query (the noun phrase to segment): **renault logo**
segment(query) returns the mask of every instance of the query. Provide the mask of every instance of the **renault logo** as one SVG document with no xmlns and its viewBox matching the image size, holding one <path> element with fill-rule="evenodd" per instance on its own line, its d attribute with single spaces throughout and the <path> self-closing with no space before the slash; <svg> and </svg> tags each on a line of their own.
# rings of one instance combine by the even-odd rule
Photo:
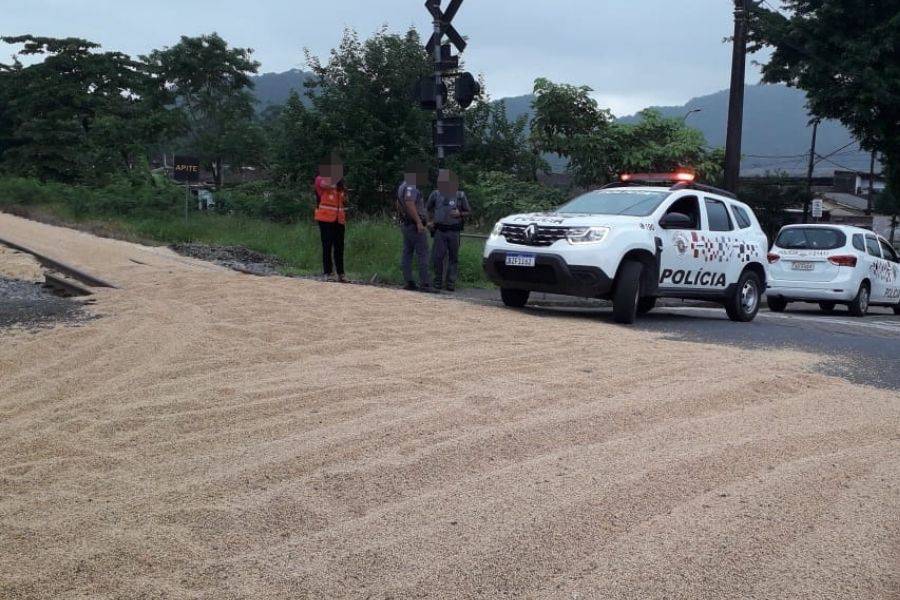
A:
<svg viewBox="0 0 900 600">
<path fill-rule="evenodd" d="M 534 241 L 537 234 L 537 224 L 530 224 L 524 231 L 524 236 L 526 241 L 530 242 Z"/>
</svg>

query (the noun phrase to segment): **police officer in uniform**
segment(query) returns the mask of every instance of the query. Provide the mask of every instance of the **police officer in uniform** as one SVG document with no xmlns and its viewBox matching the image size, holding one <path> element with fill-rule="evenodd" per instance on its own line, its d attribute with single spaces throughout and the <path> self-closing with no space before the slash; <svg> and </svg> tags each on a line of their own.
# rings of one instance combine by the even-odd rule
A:
<svg viewBox="0 0 900 600">
<path fill-rule="evenodd" d="M 449 170 L 441 169 L 438 178 L 438 188 L 429 196 L 426 207 L 429 217 L 429 224 L 434 236 L 432 256 L 434 276 L 434 287 L 438 290 L 442 289 L 445 283 L 447 291 L 454 291 L 458 273 L 460 241 L 465 219 L 471 212 L 471 208 L 464 192 L 460 191 L 457 176 Z M 446 283 L 443 281 L 445 259 L 447 263 Z"/>
<path fill-rule="evenodd" d="M 428 269 L 428 245 L 426 224 L 427 218 L 424 202 L 424 198 L 418 186 L 425 181 L 425 176 L 421 169 L 415 166 L 411 166 L 406 169 L 404 180 L 397 189 L 397 207 L 403 240 L 403 245 L 401 265 L 406 290 L 419 290 L 414 279 L 412 268 L 414 254 L 418 264 L 419 285 L 423 291 L 431 291 Z"/>
</svg>

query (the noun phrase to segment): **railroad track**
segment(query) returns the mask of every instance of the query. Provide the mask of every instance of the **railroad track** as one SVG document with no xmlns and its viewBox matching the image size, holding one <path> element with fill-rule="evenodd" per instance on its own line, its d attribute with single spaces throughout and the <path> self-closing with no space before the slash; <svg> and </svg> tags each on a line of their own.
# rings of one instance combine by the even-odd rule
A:
<svg viewBox="0 0 900 600">
<path fill-rule="evenodd" d="M 84 270 L 47 256 L 23 245 L 1 238 L 0 243 L 12 249 L 31 255 L 46 269 L 53 272 L 45 274 L 45 287 L 60 295 L 71 296 L 84 296 L 93 294 L 91 288 L 108 288 L 117 289 L 118 286 L 84 271 Z"/>
</svg>

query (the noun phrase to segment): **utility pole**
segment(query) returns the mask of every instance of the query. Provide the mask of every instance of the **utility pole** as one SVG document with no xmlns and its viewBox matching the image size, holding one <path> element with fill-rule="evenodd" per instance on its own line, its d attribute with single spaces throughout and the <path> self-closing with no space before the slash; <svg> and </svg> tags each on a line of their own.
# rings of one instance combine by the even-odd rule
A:
<svg viewBox="0 0 900 600">
<path fill-rule="evenodd" d="M 804 200 L 802 223 L 808 223 L 810 204 L 812 193 L 811 191 L 815 165 L 817 138 L 817 132 L 820 121 L 819 119 L 813 119 L 813 129 L 809 160 L 806 183 L 806 188 L 807 196 Z"/>
<path fill-rule="evenodd" d="M 726 143 L 725 172 L 725 188 L 732 192 L 738 192 L 740 172 L 745 78 L 746 66 L 747 34 L 749 15 L 749 0 L 734 0 L 734 21 L 735 21 L 728 121 Z"/>
<path fill-rule="evenodd" d="M 876 152 L 872 150 L 871 157 L 869 174 L 867 206 L 865 213 L 868 216 L 872 214 L 874 206 L 874 176 L 876 156 Z"/>
</svg>

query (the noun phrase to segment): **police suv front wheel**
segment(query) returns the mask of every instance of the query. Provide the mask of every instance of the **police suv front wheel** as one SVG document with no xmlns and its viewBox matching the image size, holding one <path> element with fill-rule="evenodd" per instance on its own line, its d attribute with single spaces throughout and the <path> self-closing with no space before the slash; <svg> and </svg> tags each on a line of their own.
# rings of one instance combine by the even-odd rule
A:
<svg viewBox="0 0 900 600">
<path fill-rule="evenodd" d="M 624 324 L 632 324 L 636 320 L 640 299 L 640 285 L 643 272 L 643 264 L 637 261 L 628 260 L 621 265 L 616 284 L 613 299 L 613 317 L 616 322 Z"/>
<path fill-rule="evenodd" d="M 506 288 L 501 288 L 501 298 L 505 306 L 513 308 L 522 308 L 527 304 L 530 294 L 530 292 L 526 290 L 510 289 Z"/>
<path fill-rule="evenodd" d="M 753 271 L 745 271 L 740 278 L 733 294 L 725 303 L 725 308 L 729 318 L 733 321 L 742 322 L 751 322 L 756 316 L 760 306 L 761 289 L 759 277 Z"/>
</svg>

